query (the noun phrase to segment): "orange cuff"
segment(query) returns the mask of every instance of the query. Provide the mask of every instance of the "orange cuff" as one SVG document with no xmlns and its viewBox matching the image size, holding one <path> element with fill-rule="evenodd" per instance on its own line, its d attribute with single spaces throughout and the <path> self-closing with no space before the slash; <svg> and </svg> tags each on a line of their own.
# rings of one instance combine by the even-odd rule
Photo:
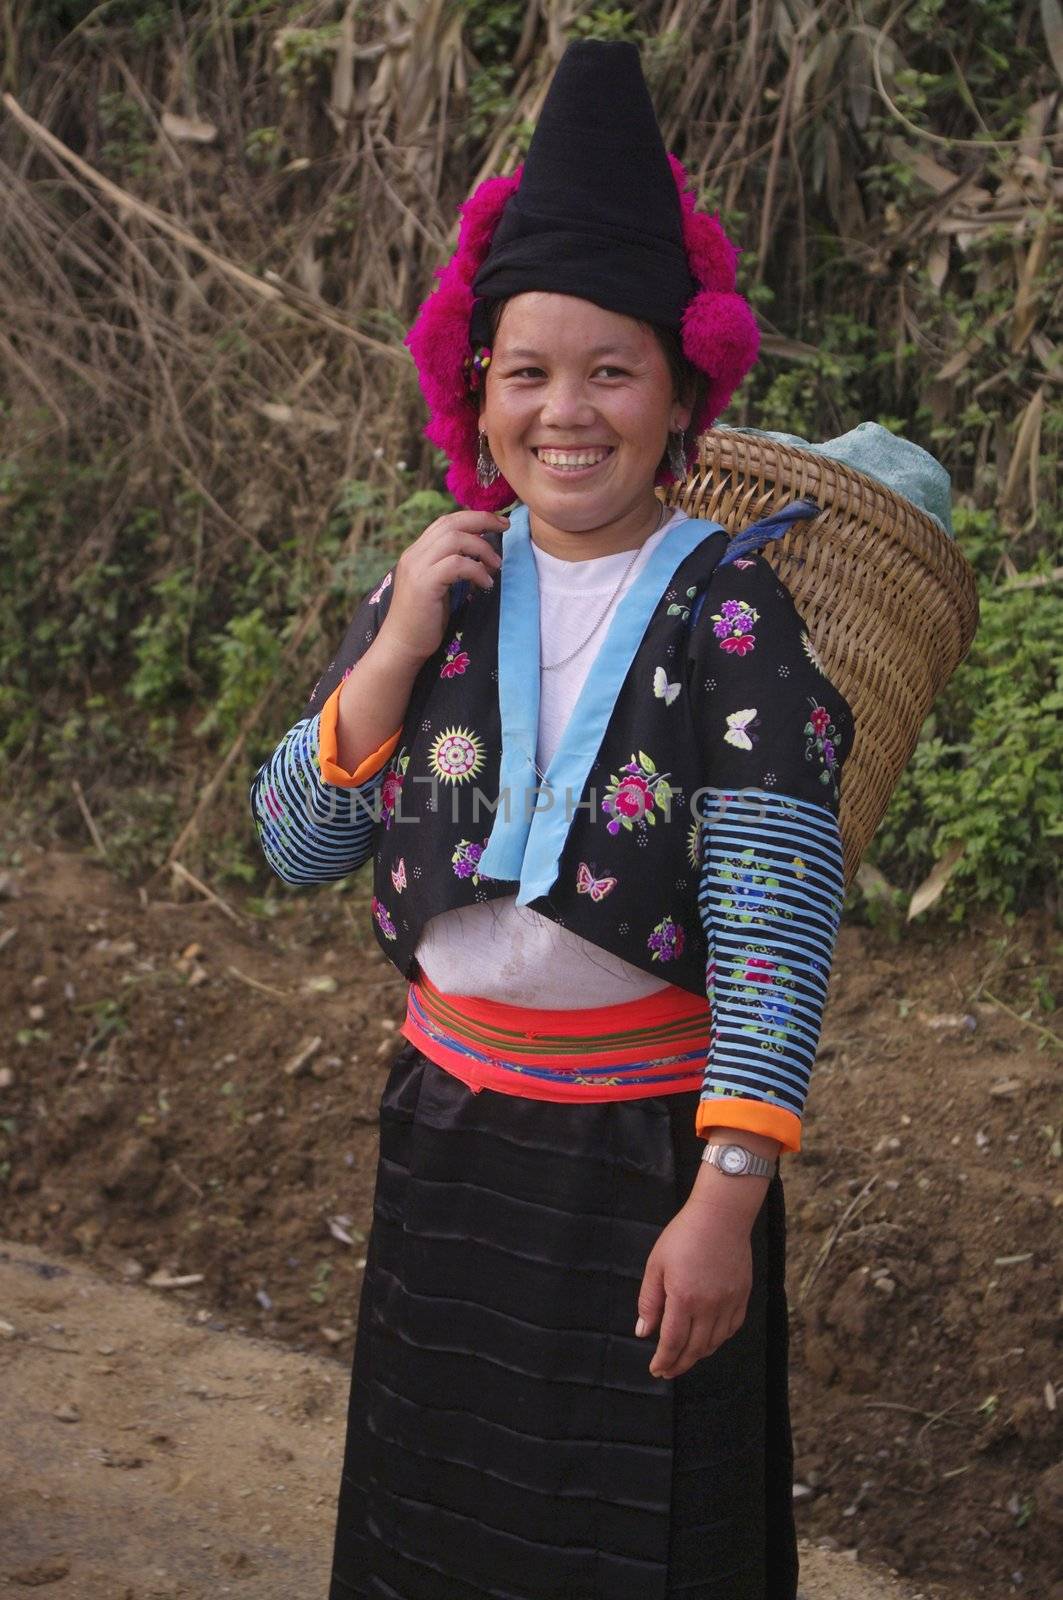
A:
<svg viewBox="0 0 1063 1600">
<path fill-rule="evenodd" d="M 801 1119 L 793 1112 L 760 1100 L 729 1097 L 700 1099 L 696 1115 L 696 1133 L 706 1138 L 708 1127 L 720 1125 L 763 1135 L 778 1140 L 783 1148 L 780 1152 L 798 1152 L 801 1147 Z"/>
<path fill-rule="evenodd" d="M 319 764 L 323 781 L 336 786 L 350 788 L 362 785 L 379 772 L 394 752 L 401 734 L 401 728 L 362 761 L 354 772 L 348 772 L 337 763 L 337 728 L 339 695 L 342 688 L 342 681 L 325 702 L 320 712 L 319 751 Z"/>
</svg>

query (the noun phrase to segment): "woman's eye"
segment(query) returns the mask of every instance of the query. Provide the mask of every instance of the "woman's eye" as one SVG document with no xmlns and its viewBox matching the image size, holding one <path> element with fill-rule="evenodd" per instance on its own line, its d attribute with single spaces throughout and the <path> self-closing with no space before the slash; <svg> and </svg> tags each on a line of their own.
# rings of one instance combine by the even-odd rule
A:
<svg viewBox="0 0 1063 1600">
<path fill-rule="evenodd" d="M 627 376 L 626 370 L 618 367 L 607 366 L 603 366 L 596 370 L 608 377 L 622 377 Z"/>
<path fill-rule="evenodd" d="M 507 375 L 511 377 L 519 378 L 528 377 L 537 378 L 543 375 L 542 369 L 535 367 L 524 367 L 526 368 L 517 369 Z"/>
</svg>

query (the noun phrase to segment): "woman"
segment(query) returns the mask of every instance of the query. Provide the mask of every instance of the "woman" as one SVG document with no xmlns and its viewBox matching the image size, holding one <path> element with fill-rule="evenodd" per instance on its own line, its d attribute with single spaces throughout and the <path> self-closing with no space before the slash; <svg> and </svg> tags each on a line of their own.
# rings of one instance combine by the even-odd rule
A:
<svg viewBox="0 0 1063 1600">
<path fill-rule="evenodd" d="M 427 432 L 452 458 L 448 483 L 465 507 L 426 528 L 362 605 L 306 710 L 253 780 L 252 807 L 269 862 L 290 883 L 334 880 L 374 855 L 373 925 L 381 946 L 410 982 L 405 1039 L 382 1096 L 380 1157 L 357 1334 L 330 1595 L 415 1600 L 667 1600 L 795 1600 L 797 1577 L 787 1385 L 784 1206 L 778 1155 L 796 1149 L 840 910 L 839 773 L 852 742 L 852 711 L 825 676 L 793 602 L 757 548 L 816 508 L 802 503 L 729 541 L 719 525 L 666 512 L 654 488 L 685 472 L 696 433 L 715 418 L 756 356 L 756 325 L 734 287 L 735 254 L 715 220 L 696 213 L 681 167 L 666 156 L 633 45 L 579 42 L 561 60 L 522 170 L 482 185 L 465 207 L 459 246 L 409 335 L 431 416 Z"/>
</svg>

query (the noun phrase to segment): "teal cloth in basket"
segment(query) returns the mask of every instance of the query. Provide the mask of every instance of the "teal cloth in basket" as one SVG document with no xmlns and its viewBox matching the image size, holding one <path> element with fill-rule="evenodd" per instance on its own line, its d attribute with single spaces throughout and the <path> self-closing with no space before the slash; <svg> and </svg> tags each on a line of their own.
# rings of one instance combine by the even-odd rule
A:
<svg viewBox="0 0 1063 1600">
<path fill-rule="evenodd" d="M 839 437 L 822 443 L 812 443 L 792 434 L 751 428 L 734 428 L 717 423 L 718 431 L 734 432 L 772 439 L 780 443 L 834 459 L 853 469 L 876 479 L 929 514 L 952 537 L 950 474 L 928 451 L 874 422 L 866 421 Z"/>
</svg>

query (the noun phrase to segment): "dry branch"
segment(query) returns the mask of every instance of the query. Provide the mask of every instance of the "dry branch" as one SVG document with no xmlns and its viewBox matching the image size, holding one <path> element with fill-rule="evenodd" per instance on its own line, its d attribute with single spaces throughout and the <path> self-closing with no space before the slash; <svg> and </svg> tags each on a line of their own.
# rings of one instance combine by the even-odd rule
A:
<svg viewBox="0 0 1063 1600">
<path fill-rule="evenodd" d="M 223 256 L 151 205 L 112 182 L 26 113 L 9 92 L 2 95 L 3 103 L 25 132 L 43 147 L 59 158 L 119 206 L 120 211 L 138 216 L 200 257 L 235 284 L 257 298 L 276 304 L 283 303 L 311 321 L 315 320 L 370 350 L 406 365 L 408 357 L 402 351 L 368 336 L 352 325 L 338 312 L 319 304 L 271 276 L 271 281 L 263 281 Z"/>
</svg>

